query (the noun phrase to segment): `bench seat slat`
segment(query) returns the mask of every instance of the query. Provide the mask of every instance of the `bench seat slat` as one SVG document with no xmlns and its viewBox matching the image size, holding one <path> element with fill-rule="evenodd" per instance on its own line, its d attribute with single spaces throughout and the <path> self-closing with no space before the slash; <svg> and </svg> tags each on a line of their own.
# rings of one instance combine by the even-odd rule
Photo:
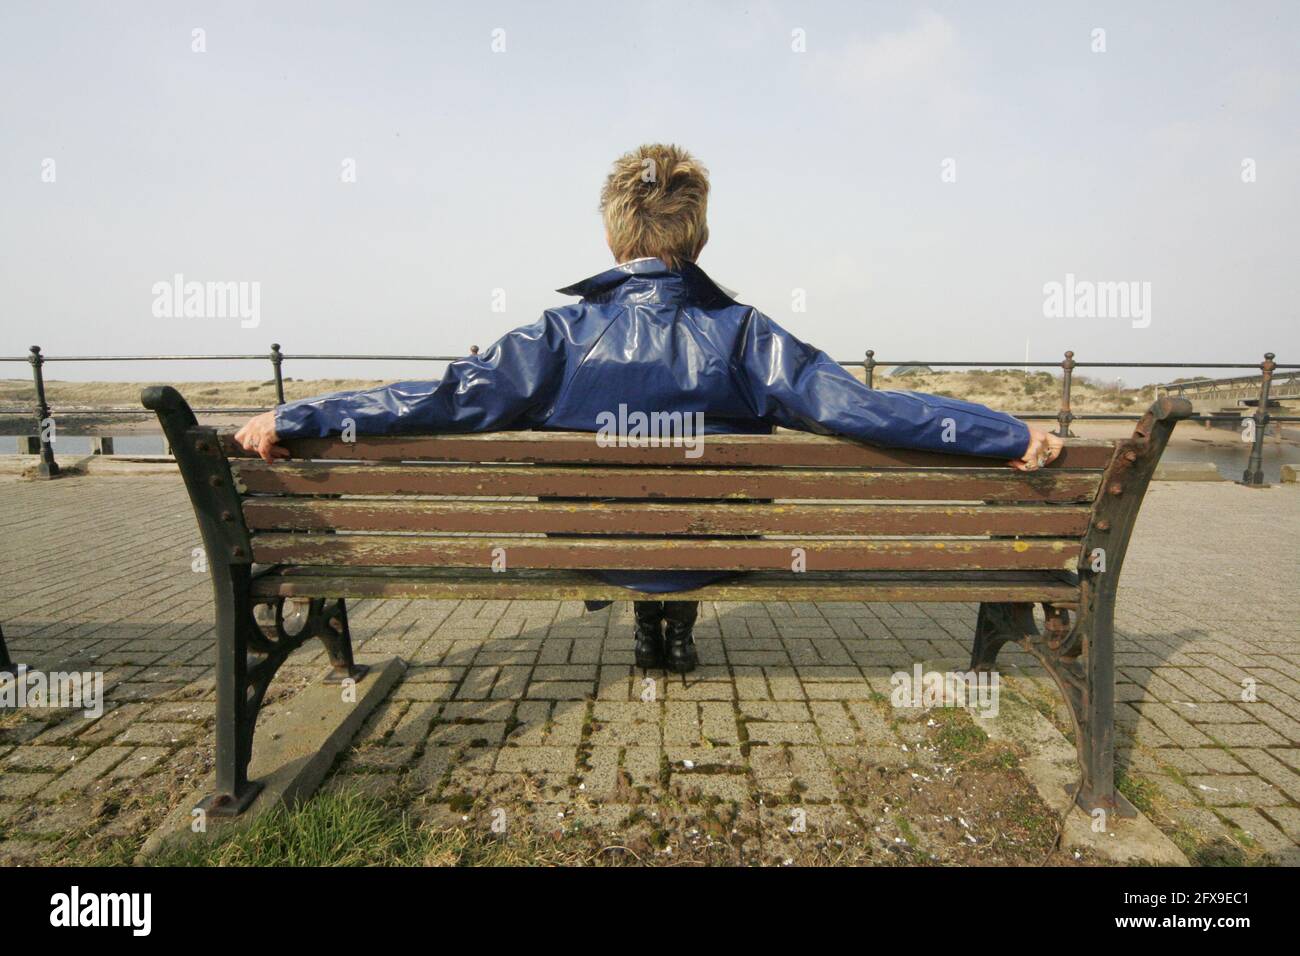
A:
<svg viewBox="0 0 1300 956">
<path fill-rule="evenodd" d="M 456 465 L 340 464 L 241 460 L 231 464 L 238 480 L 246 492 L 284 494 L 525 496 L 558 497 L 774 499 L 779 498 L 1028 501 L 1091 501 L 1100 481 L 1100 472 L 1047 469 L 1025 474 L 1008 468 L 958 469 L 947 471 L 905 470 L 862 471 L 799 469 L 665 469 Z"/>
<path fill-rule="evenodd" d="M 537 538 L 351 534 L 337 535 L 265 533 L 253 536 L 253 560 L 263 564 L 318 564 L 488 568 L 503 554 L 507 568 L 700 570 L 784 570 L 792 568 L 793 548 L 803 548 L 809 570 L 1072 569 L 1078 565 L 1079 541 L 1051 538 L 1022 540 L 912 539 L 835 540 L 797 538 L 758 540 L 739 539 Z"/>
<path fill-rule="evenodd" d="M 355 567 L 275 568 L 253 579 L 254 596 L 377 598 L 468 600 L 663 600 L 665 595 L 635 591 L 605 583 L 582 572 L 521 570 L 496 573 L 475 569 L 404 569 Z M 1077 605 L 1078 589 L 1046 572 L 888 574 L 879 572 L 794 573 L 788 572 L 755 572 L 693 590 L 672 593 L 673 600 L 758 601 L 937 602 L 1044 602 L 1070 607 Z"/>
<path fill-rule="evenodd" d="M 256 497 L 244 499 L 243 508 L 248 527 L 255 530 L 310 530 L 515 533 L 692 534 L 825 534 L 1082 536 L 1088 526 L 1091 510 L 1086 505 L 1025 506 L 771 504 L 694 504 L 578 502 L 516 502 L 425 500 L 325 499 Z"/>
<path fill-rule="evenodd" d="M 295 440 L 284 443 L 297 460 L 433 461 L 651 465 L 682 465 L 685 448 L 670 446 L 620 447 L 598 445 L 592 432 L 509 431 L 462 435 L 414 436 L 363 436 L 349 443 L 337 438 Z M 988 468 L 991 459 L 908 450 L 880 448 L 842 437 L 793 432 L 781 432 L 770 435 L 721 434 L 704 436 L 699 464 L 715 467 L 732 466 L 767 467 L 795 464 L 811 467 L 908 468 L 935 466 L 948 468 L 960 465 Z M 1114 441 L 1075 439 L 1067 446 L 1053 468 L 1105 468 L 1113 452 Z M 253 457 L 234 443 L 231 433 L 221 435 L 223 449 L 232 459 Z"/>
</svg>

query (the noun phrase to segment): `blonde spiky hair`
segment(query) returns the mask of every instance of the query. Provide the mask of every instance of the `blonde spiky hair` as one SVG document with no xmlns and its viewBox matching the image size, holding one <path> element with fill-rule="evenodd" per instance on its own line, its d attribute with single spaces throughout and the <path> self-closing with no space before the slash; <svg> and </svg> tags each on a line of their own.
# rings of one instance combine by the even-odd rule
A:
<svg viewBox="0 0 1300 956">
<path fill-rule="evenodd" d="M 600 206 L 611 250 L 619 262 L 642 257 L 657 257 L 672 269 L 679 269 L 684 261 L 695 261 L 708 239 L 707 204 L 709 187 L 708 172 L 689 152 L 675 145 L 646 144 L 621 156 L 615 163 L 602 189 Z"/>
</svg>

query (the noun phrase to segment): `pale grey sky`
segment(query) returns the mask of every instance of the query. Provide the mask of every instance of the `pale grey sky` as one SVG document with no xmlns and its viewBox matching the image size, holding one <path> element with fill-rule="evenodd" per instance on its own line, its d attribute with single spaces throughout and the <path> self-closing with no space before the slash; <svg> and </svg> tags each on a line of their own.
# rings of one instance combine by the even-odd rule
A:
<svg viewBox="0 0 1300 956">
<path fill-rule="evenodd" d="M 699 263 L 723 284 L 837 358 L 983 359 L 1054 358 L 1073 347 L 1081 360 L 1257 360 L 1265 348 L 1300 361 L 1295 285 L 1300 213 L 1300 7 L 1293 2 L 1225 3 L 403 3 L 4 2 L 0 9 L 0 354 L 18 355 L 37 342 L 49 353 L 264 352 L 274 340 L 290 351 L 462 353 L 568 300 L 552 290 L 609 266 L 596 206 L 601 179 L 613 157 L 642 141 L 678 141 L 712 170 L 711 241 Z M 260 324 L 244 329 L 237 318 L 157 318 L 152 287 L 180 272 L 188 281 L 260 283 Z M 1045 318 L 1044 284 L 1077 280 L 1150 282 L 1150 320 Z M 268 366 L 51 365 L 51 378 L 169 379 L 266 377 Z M 285 374 L 432 377 L 440 367 L 295 363 Z M 26 376 L 26 367 L 0 364 L 0 377 Z M 1174 374 L 1124 373 L 1130 383 Z M 355 162 L 356 182 L 342 182 L 345 161 Z"/>
</svg>

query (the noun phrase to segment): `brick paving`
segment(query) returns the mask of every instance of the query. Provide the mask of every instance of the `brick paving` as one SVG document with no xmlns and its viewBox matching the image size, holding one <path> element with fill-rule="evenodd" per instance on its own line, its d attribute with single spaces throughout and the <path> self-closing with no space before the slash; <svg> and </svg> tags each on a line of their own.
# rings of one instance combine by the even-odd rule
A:
<svg viewBox="0 0 1300 956">
<path fill-rule="evenodd" d="M 539 826 L 580 808 L 598 821 L 618 819 L 628 788 L 680 786 L 739 804 L 799 792 L 812 820 L 842 821 L 854 797 L 843 768 L 864 755 L 885 766 L 903 759 L 910 733 L 888 711 L 889 675 L 921 662 L 967 659 L 975 617 L 974 605 L 730 604 L 704 607 L 697 628 L 702 667 L 689 681 L 633 672 L 629 605 L 587 615 L 578 602 L 362 601 L 350 606 L 352 628 L 362 656 L 400 655 L 411 664 L 407 675 L 365 728 L 329 785 L 417 786 L 444 801 L 528 782 Z M 0 478 L 0 617 L 12 656 L 36 670 L 103 670 L 108 704 L 99 720 L 66 711 L 0 712 L 0 862 L 38 861 L 50 838 L 103 823 L 126 834 L 134 821 L 159 815 L 210 763 L 212 623 L 208 575 L 191 567 L 198 534 L 180 480 L 163 477 L 81 477 L 41 483 Z M 1121 768 L 1157 823 L 1188 849 L 1245 853 L 1247 858 L 1300 863 L 1300 628 L 1293 605 L 1300 589 L 1294 542 L 1300 539 L 1300 487 L 1251 491 L 1228 484 L 1192 483 L 1155 485 L 1143 510 L 1120 590 L 1117 654 Z M 321 673 L 322 654 L 312 646 L 297 653 L 277 678 L 278 695 L 286 696 Z M 1003 669 L 1057 701 L 1043 673 L 1016 647 L 1003 651 Z M 111 814 L 94 801 L 116 793 Z"/>
</svg>

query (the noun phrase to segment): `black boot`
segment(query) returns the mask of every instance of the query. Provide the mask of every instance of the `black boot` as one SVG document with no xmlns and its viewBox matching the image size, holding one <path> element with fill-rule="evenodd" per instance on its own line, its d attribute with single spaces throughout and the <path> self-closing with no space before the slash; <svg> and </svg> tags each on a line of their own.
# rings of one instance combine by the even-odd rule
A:
<svg viewBox="0 0 1300 956">
<path fill-rule="evenodd" d="M 665 661 L 666 668 L 683 675 L 694 670 L 698 662 L 697 650 L 694 644 L 692 630 L 698 614 L 698 602 L 664 601 Z"/>
<path fill-rule="evenodd" d="M 634 605 L 635 631 L 635 663 L 637 667 L 648 669 L 659 669 L 664 667 L 663 611 L 663 603 L 655 601 L 636 601 Z"/>
</svg>

